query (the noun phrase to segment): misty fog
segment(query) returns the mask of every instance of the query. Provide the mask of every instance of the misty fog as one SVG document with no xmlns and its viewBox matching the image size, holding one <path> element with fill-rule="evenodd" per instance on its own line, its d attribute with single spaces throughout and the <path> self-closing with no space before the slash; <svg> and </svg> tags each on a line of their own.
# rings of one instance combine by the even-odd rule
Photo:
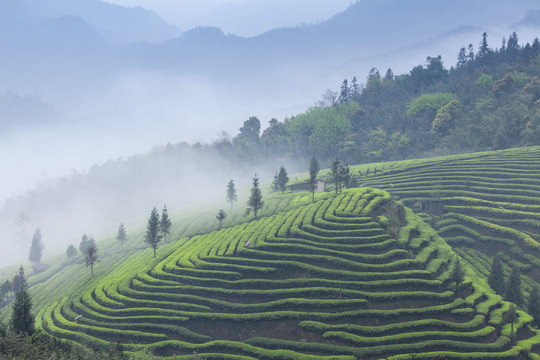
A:
<svg viewBox="0 0 540 360">
<path fill-rule="evenodd" d="M 500 39 L 515 29 L 526 42 L 538 35 L 534 31 L 507 25 L 501 27 L 449 29 L 446 34 L 433 33 L 387 48 L 382 43 L 378 49 L 357 49 L 329 56 L 323 60 L 287 58 L 265 62 L 250 47 L 215 58 L 217 67 L 190 72 L 191 65 L 161 66 L 159 61 L 120 58 L 124 54 L 137 54 L 148 45 L 139 44 L 108 55 L 101 67 L 93 68 L 91 59 L 80 58 L 72 64 L 57 62 L 64 55 L 53 53 L 47 66 L 32 68 L 33 64 L 43 65 L 38 58 L 16 67 L 17 58 L 5 60 L 7 65 L 0 72 L 5 81 L 0 88 L 0 94 L 15 94 L 15 98 L 31 98 L 41 106 L 25 107 L 26 113 L 9 112 L 10 125 L 0 129 L 0 165 L 3 169 L 0 190 L 0 233 L 7 250 L 0 253 L 0 265 L 25 262 L 34 228 L 41 228 L 45 245 L 44 258 L 65 250 L 69 243 L 78 244 L 83 233 L 92 233 L 98 240 L 114 236 L 119 222 L 143 226 L 151 208 L 167 205 L 172 216 L 195 205 L 224 206 L 226 181 L 233 178 L 239 187 L 249 185 L 254 173 L 259 172 L 263 182 L 268 181 L 281 163 L 260 164 L 256 167 L 243 167 L 230 164 L 215 157 L 199 157 L 193 149 L 190 156 L 143 163 L 154 146 L 162 150 L 168 143 L 181 148 L 180 143 L 211 143 L 222 130 L 234 137 L 245 120 L 252 116 L 259 118 L 264 129 L 271 118 L 282 120 L 302 112 L 319 101 L 326 88 L 338 89 L 342 80 L 356 76 L 361 83 L 373 66 L 384 72 L 391 67 L 396 75 L 409 71 L 412 67 L 425 62 L 426 55 L 442 57 L 446 69 L 454 65 L 459 48 L 470 43 L 477 47 L 483 31 L 488 31 L 491 48 L 500 47 Z M 22 212 L 30 218 L 24 238 L 15 220 Z M 285 163 L 290 173 L 307 170 L 298 164 Z M 102 45 L 96 45 L 96 52 L 87 52 L 97 58 Z M 110 173 L 111 182 L 99 182 Z M 164 49 L 156 46 L 149 53 Z M 245 62 L 239 65 L 235 63 L 240 58 Z"/>
<path fill-rule="evenodd" d="M 292 27 L 304 24 L 315 23 L 329 18 L 337 13 L 346 9 L 353 1 L 349 0 L 318 1 L 308 0 L 209 0 L 202 1 L 196 0 L 181 0 L 177 1 L 163 0 L 108 0 L 108 2 L 125 6 L 140 6 L 152 9 L 167 22 L 174 25 L 183 31 L 199 26 L 213 26 L 221 28 L 224 32 L 246 37 L 254 36 L 279 27 Z"/>
</svg>

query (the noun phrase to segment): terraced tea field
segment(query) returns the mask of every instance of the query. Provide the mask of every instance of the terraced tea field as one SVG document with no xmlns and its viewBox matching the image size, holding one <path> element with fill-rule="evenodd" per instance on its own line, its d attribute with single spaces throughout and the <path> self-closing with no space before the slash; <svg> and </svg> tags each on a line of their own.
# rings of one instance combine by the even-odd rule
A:
<svg viewBox="0 0 540 360">
<path fill-rule="evenodd" d="M 380 168 L 376 175 L 372 174 L 361 179 L 363 185 L 386 189 L 406 205 L 411 207 L 428 221 L 457 253 L 474 268 L 478 277 L 484 278 L 488 276 L 493 259 L 498 253 L 503 260 L 506 274 L 513 265 L 519 267 L 523 275 L 525 296 L 532 286 L 540 281 L 540 147 L 509 150 L 389 164 Z"/>
<path fill-rule="evenodd" d="M 476 268 L 465 266 L 468 276 L 459 285 L 449 280 L 458 257 L 436 232 L 412 211 L 394 202 L 386 191 L 370 189 L 355 189 L 338 196 L 323 195 L 317 202 L 307 205 L 300 200 L 288 204 L 288 211 L 274 211 L 274 215 L 205 234 L 182 238 L 162 250 L 154 261 L 148 251 L 132 256 L 113 272 L 101 278 L 83 291 L 42 308 L 37 317 L 36 326 L 60 338 L 86 345 L 98 345 L 119 342 L 131 350 L 150 348 L 160 355 L 181 358 L 232 359 L 410 359 L 412 354 L 421 359 L 538 359 L 534 346 L 540 342 L 540 337 L 528 327 L 532 317 L 520 311 L 516 325 L 517 337 L 513 344 L 510 324 L 504 324 L 503 317 L 509 305 L 492 292 L 482 278 L 477 279 Z M 386 181 L 382 176 L 371 180 Z M 383 175 L 399 177 L 397 173 Z"/>
</svg>

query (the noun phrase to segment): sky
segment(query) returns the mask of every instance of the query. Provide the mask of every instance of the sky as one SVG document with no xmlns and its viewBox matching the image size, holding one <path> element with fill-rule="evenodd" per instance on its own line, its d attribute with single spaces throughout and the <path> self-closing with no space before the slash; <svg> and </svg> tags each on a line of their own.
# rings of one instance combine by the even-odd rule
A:
<svg viewBox="0 0 540 360">
<path fill-rule="evenodd" d="M 249 37 L 257 35 L 277 27 L 287 27 L 323 21 L 346 9 L 355 0 L 221 0 L 105 0 L 108 2 L 129 7 L 139 6 L 153 10 L 167 22 L 174 25 L 183 31 L 199 26 L 217 26 L 226 33 Z"/>
</svg>

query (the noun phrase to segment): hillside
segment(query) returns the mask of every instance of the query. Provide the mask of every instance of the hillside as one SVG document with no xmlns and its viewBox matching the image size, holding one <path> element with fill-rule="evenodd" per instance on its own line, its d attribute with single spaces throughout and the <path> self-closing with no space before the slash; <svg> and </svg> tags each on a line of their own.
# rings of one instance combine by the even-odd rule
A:
<svg viewBox="0 0 540 360">
<path fill-rule="evenodd" d="M 489 276 L 493 259 L 497 256 L 502 258 L 507 276 L 513 267 L 519 267 L 523 276 L 523 289 L 526 295 L 539 284 L 538 270 L 540 265 L 540 223 L 537 213 L 540 205 L 538 195 L 540 181 L 539 146 L 521 149 L 438 158 L 424 160 L 379 164 L 370 168 L 370 174 L 366 175 L 368 166 L 353 169 L 364 174 L 358 179 L 362 185 L 386 189 L 405 204 L 420 213 L 458 254 L 475 269 L 476 277 L 485 279 Z M 372 174 L 376 168 L 378 173 Z"/>
<path fill-rule="evenodd" d="M 250 39 L 224 34 L 218 29 L 198 28 L 160 45 L 138 44 L 119 47 L 99 31 L 94 23 L 71 12 L 35 23 L 34 41 L 13 35 L 0 62 L 6 85 L 19 89 L 11 95 L 1 95 L 0 162 L 7 168 L 18 169 L 7 173 L 0 191 L 0 228 L 6 239 L 17 243 L 0 256 L 0 261 L 26 258 L 30 238 L 18 236 L 12 222 L 23 212 L 32 220 L 31 227 L 41 227 L 48 238 L 47 249 L 65 246 L 86 231 L 100 238 L 123 220 L 140 218 L 153 205 L 166 202 L 176 209 L 202 199 L 193 199 L 194 192 L 175 191 L 205 180 L 205 196 L 231 177 L 247 183 L 245 173 L 256 172 L 267 177 L 283 163 L 292 172 L 302 171 L 312 154 L 327 168 L 335 157 L 352 164 L 540 144 L 539 87 L 539 44 L 528 31 L 525 45 L 508 30 L 507 47 L 499 48 L 492 32 L 484 55 L 477 46 L 483 32 L 467 27 L 472 15 L 453 16 L 466 2 L 455 3 L 435 31 L 445 31 L 443 36 L 425 40 L 436 50 L 424 51 L 412 64 L 429 60 L 410 69 L 401 50 L 386 50 L 399 57 L 390 70 L 379 58 L 362 58 L 373 48 L 355 34 L 369 34 L 370 20 L 382 15 L 402 21 L 399 34 L 415 43 L 423 41 L 416 31 L 402 24 L 420 22 L 418 13 L 408 12 L 401 19 L 395 2 L 361 1 L 327 22 L 291 29 L 281 29 Z M 480 20 L 486 26 L 510 6 L 513 10 L 507 20 L 518 21 L 533 3 L 528 1 L 500 2 L 486 10 L 490 13 Z M 318 51 L 308 61 L 321 60 L 320 51 L 329 55 L 328 63 L 313 69 L 303 65 L 299 55 L 286 50 L 301 43 Z M 338 89 L 325 92 L 323 101 L 309 107 L 330 83 L 339 86 L 344 76 L 348 78 L 343 98 Z M 394 46 L 404 39 L 381 33 L 369 41 Z M 190 67 L 181 65 L 193 58 L 203 77 L 194 76 Z M 456 67 L 451 66 L 462 45 L 468 51 Z M 471 32 L 475 35 L 454 45 L 452 36 Z M 17 51 L 23 43 L 34 50 L 30 55 Z M 56 100 L 66 103 L 73 117 L 66 115 Z M 31 82 L 32 90 L 22 90 L 19 80 Z M 220 79 L 217 89 L 211 77 L 214 71 Z M 454 33 L 449 19 L 459 19 Z M 375 63 L 381 71 L 374 69 L 365 79 L 365 75 Z M 189 80 L 184 81 L 182 71 L 190 72 Z M 217 139 L 207 138 L 222 128 Z M 54 96 L 56 86 L 62 88 L 60 96 Z M 437 56 L 450 48 L 450 56 Z M 246 76 L 249 86 L 244 86 L 241 78 Z M 202 139 L 192 144 L 181 140 Z M 480 9 L 486 1 L 475 2 Z M 475 44 L 469 54 L 468 42 Z M 417 45 L 401 45 L 410 50 Z M 65 80 L 76 87 L 63 86 Z M 25 25 L 15 26 L 24 33 Z M 223 77 L 234 77 L 232 84 Z M 212 178 L 206 174 L 216 168 Z M 400 66 L 407 72 L 398 75 Z M 212 70 L 217 58 L 218 70 Z M 434 4 L 428 11 L 437 12 Z M 291 35 L 287 46 L 283 40 Z"/>
<path fill-rule="evenodd" d="M 435 232 L 411 212 L 392 202 L 388 193 L 364 188 L 294 209 L 221 231 L 179 240 L 157 259 L 141 268 L 141 260 L 149 257 L 146 252 L 127 261 L 96 284 L 85 289 L 82 294 L 69 296 L 42 309 L 37 317 L 37 326 L 54 335 L 90 346 L 99 346 L 109 342 L 118 342 L 135 351 L 143 344 L 163 356 L 198 354 L 202 358 L 225 358 L 225 354 L 261 359 L 338 358 L 342 359 L 369 358 L 414 353 L 436 356 L 442 351 L 454 358 L 469 358 L 480 352 L 503 357 L 517 356 L 525 350 L 511 345 L 511 336 L 501 317 L 509 305 L 476 280 L 473 273 L 456 289 L 450 277 L 457 257 Z M 525 330 L 530 317 L 521 312 L 518 328 L 519 339 L 530 339 L 532 334 Z"/>
<path fill-rule="evenodd" d="M 51 334 L 92 347 L 119 342 L 132 352 L 146 347 L 163 356 L 199 354 L 202 358 L 269 358 L 404 359 L 414 353 L 420 358 L 509 358 L 536 358 L 534 354 L 540 341 L 530 324 L 538 320 L 522 311 L 517 324 L 517 345 L 512 345 L 510 327 L 502 318 L 509 306 L 486 283 L 496 253 L 502 259 L 506 278 L 514 266 L 522 270 L 522 289 L 526 300 L 519 309 L 526 311 L 531 290 L 538 281 L 538 227 L 535 213 L 540 147 L 528 148 L 350 167 L 360 187 L 336 196 L 332 191 L 318 194 L 312 205 L 310 195 L 269 195 L 261 219 L 253 222 L 237 208 L 226 221 L 226 229 L 214 231 L 216 224 L 213 214 L 175 221 L 174 241 L 160 247 L 157 259 L 152 259 L 152 250 L 144 247 L 141 235 L 132 236 L 123 253 L 115 243 L 101 244 L 102 260 L 96 267 L 96 277 L 89 282 L 89 271 L 79 259 L 28 278 L 38 313 L 36 324 Z M 458 257 L 466 270 L 465 281 L 457 288 L 450 275 Z M 444 205 L 441 213 L 433 203 Z M 393 201 L 397 198 L 411 210 Z"/>
</svg>

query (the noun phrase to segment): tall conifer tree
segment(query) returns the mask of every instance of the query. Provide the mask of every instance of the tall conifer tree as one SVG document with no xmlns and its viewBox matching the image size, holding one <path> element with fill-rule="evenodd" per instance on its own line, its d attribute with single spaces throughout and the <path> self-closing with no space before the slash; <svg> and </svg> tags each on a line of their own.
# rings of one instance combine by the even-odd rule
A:
<svg viewBox="0 0 540 360">
<path fill-rule="evenodd" d="M 123 247 L 125 242 L 127 239 L 127 235 L 125 229 L 125 227 L 123 223 L 120 223 L 118 230 L 118 232 L 116 238 L 121 244 L 121 249 L 123 252 Z"/>
<path fill-rule="evenodd" d="M 455 283 L 456 295 L 456 297 L 460 297 L 460 292 L 461 284 L 463 283 L 465 275 L 465 272 L 462 265 L 460 260 L 457 257 L 453 268 L 451 273 L 450 274 L 450 281 L 454 283 Z"/>
<path fill-rule="evenodd" d="M 160 226 L 160 221 L 158 212 L 156 208 L 154 207 L 150 215 L 147 225 L 146 233 L 145 238 L 145 242 L 153 249 L 154 253 L 154 259 L 156 256 L 156 250 L 161 239 Z"/>
<path fill-rule="evenodd" d="M 253 177 L 253 182 L 251 190 L 250 196 L 247 203 L 248 207 L 248 209 L 254 212 L 255 219 L 257 219 L 257 215 L 259 210 L 263 207 L 264 203 L 262 199 L 262 194 L 259 185 L 259 180 L 256 174 L 255 175 L 254 179 Z"/>
<path fill-rule="evenodd" d="M 521 273 L 519 267 L 514 267 L 509 278 L 507 282 L 505 294 L 504 298 L 508 301 L 512 302 L 519 306 L 523 305 L 523 295 L 521 285 Z"/>
<path fill-rule="evenodd" d="M 34 317 L 31 313 L 32 304 L 30 296 L 27 290 L 27 284 L 23 267 L 21 266 L 17 275 L 16 274 L 13 281 L 14 285 L 13 290 L 16 294 L 12 309 L 12 315 L 10 323 L 12 330 L 16 333 L 24 335 L 31 335 L 34 331 Z"/>
<path fill-rule="evenodd" d="M 490 286 L 498 295 L 503 295 L 505 291 L 505 285 L 504 272 L 500 256 L 496 256 L 493 261 L 490 274 L 488 280 Z"/>
<path fill-rule="evenodd" d="M 169 219 L 167 208 L 165 204 L 161 215 L 160 226 L 160 231 L 164 238 L 164 241 L 167 242 L 167 237 L 170 233 L 170 231 L 172 224 L 170 218 Z"/>
<path fill-rule="evenodd" d="M 540 323 L 540 290 L 538 286 L 539 285 L 534 285 L 530 292 L 530 293 L 528 304 L 527 311 L 532 317 L 533 315 L 533 324 L 537 327 Z"/>
<path fill-rule="evenodd" d="M 93 268 L 95 264 L 98 260 L 98 252 L 97 245 L 93 244 L 92 244 L 86 249 L 85 256 L 85 263 L 87 267 L 90 266 L 91 268 L 91 277 L 93 277 Z"/>
<path fill-rule="evenodd" d="M 317 177 L 319 170 L 319 164 L 315 156 L 312 156 L 309 167 L 310 178 L 309 181 L 310 190 L 312 194 L 312 202 L 314 202 L 314 194 L 317 187 Z"/>
<path fill-rule="evenodd" d="M 230 204 L 231 206 L 231 210 L 233 210 L 233 203 L 237 201 L 237 197 L 236 192 L 234 181 L 231 179 L 228 184 L 227 187 L 227 195 L 226 199 Z"/>
<path fill-rule="evenodd" d="M 286 184 L 288 183 L 289 179 L 286 169 L 282 166 L 281 165 L 277 178 L 277 184 L 280 191 L 281 189 L 282 195 L 286 189 Z"/>
<path fill-rule="evenodd" d="M 42 234 L 40 229 L 39 228 L 35 230 L 35 232 L 33 236 L 32 242 L 29 254 L 29 261 L 33 262 L 34 263 L 41 263 L 42 253 L 44 246 L 42 239 Z"/>
</svg>

